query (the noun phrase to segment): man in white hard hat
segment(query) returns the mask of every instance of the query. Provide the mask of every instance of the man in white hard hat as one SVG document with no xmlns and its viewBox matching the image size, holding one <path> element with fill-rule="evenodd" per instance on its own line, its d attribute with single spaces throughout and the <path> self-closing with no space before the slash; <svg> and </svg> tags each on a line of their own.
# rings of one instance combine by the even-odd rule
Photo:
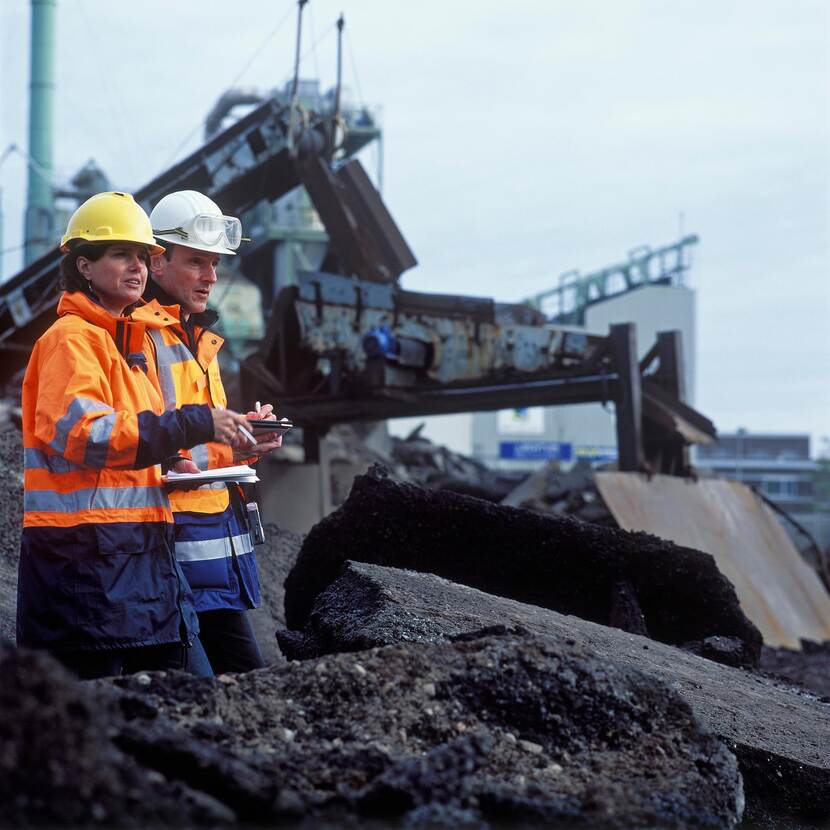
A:
<svg viewBox="0 0 830 830">
<path fill-rule="evenodd" d="M 227 402 L 220 375 L 218 353 L 224 340 L 210 330 L 219 313 L 206 307 L 217 278 L 216 270 L 221 255 L 233 255 L 241 240 L 241 224 L 237 218 L 224 215 L 213 201 L 197 191 L 179 191 L 163 197 L 150 214 L 153 233 L 165 253 L 153 256 L 144 299 L 156 299 L 172 315 L 178 315 L 178 324 L 160 330 L 152 340 L 166 409 L 194 403 L 206 403 L 223 408 Z M 237 484 L 216 483 L 189 490 L 174 489 L 169 495 L 175 521 L 177 558 L 193 591 L 200 624 L 200 638 L 215 674 L 252 670 L 265 665 L 245 611 L 260 604 L 260 587 L 245 501 Z M 269 432 L 249 451 L 233 451 L 221 444 L 209 443 L 194 447 L 171 466 L 181 472 L 223 467 L 246 460 L 239 454 L 258 457 L 278 447 L 282 439 Z M 270 403 L 247 415 L 250 419 L 274 418 Z"/>
</svg>

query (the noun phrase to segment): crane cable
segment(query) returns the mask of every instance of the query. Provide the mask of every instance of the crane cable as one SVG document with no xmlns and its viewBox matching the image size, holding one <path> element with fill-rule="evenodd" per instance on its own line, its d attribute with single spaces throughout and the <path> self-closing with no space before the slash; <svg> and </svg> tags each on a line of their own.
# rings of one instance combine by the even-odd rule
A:
<svg viewBox="0 0 830 830">
<path fill-rule="evenodd" d="M 230 88 L 234 87 L 281 29 L 290 16 L 293 8 L 290 5 L 286 12 L 275 27 L 265 38 L 253 53 L 249 59 L 228 86 Z M 194 136 L 202 127 L 201 122 L 197 122 L 195 127 L 178 145 L 164 164 L 164 168 L 168 166 L 175 160 L 179 153 L 191 140 Z"/>
</svg>

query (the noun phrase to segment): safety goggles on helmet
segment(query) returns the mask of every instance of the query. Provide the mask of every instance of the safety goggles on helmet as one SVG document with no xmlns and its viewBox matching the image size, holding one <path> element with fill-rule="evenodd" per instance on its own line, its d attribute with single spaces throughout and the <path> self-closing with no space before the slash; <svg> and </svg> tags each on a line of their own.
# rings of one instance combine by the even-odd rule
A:
<svg viewBox="0 0 830 830">
<path fill-rule="evenodd" d="M 235 217 L 202 213 L 195 216 L 186 223 L 175 228 L 165 229 L 154 229 L 153 233 L 157 237 L 173 235 L 180 237 L 184 245 L 191 243 L 210 246 L 216 246 L 220 244 L 231 250 L 236 250 L 242 241 L 242 229 L 240 220 Z"/>
</svg>

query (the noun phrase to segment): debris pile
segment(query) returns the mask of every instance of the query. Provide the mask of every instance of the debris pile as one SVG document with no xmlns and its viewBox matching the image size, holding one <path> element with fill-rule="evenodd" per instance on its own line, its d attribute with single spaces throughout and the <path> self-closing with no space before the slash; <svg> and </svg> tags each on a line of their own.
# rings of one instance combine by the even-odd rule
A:
<svg viewBox="0 0 830 830">
<path fill-rule="evenodd" d="M 357 478 L 342 506 L 304 537 L 267 525 L 267 546 L 257 548 L 265 606 L 252 616 L 269 665 L 261 671 L 209 679 L 159 672 L 88 683 L 77 682 L 48 656 L 0 644 L 0 825 L 131 826 L 254 825 L 405 827 L 735 827 L 738 822 L 767 827 L 821 826 L 830 820 L 830 707 L 820 688 L 830 678 L 827 645 L 815 644 L 801 654 L 765 648 L 711 556 L 643 534 L 493 503 L 456 492 L 395 481 L 376 468 Z M 22 506 L 20 434 L 0 432 L 0 463 L 13 492 L 7 501 L 0 564 L 0 628 L 13 631 L 14 585 Z M 550 505 L 576 504 L 577 480 L 548 469 Z M 399 454 L 399 476 L 441 480 L 418 454 Z"/>
<path fill-rule="evenodd" d="M 13 642 L 16 635 L 15 617 L 17 584 L 17 573 L 23 513 L 23 474 L 22 470 L 23 450 L 21 433 L 7 420 L 3 420 L 0 412 L 0 476 L 4 483 L 4 493 L 0 503 L 0 640 L 5 639 Z"/>
<path fill-rule="evenodd" d="M 741 611 L 733 586 L 722 576 L 711 556 L 652 536 L 600 527 L 565 517 L 549 516 L 497 505 L 447 491 L 430 491 L 388 479 L 378 470 L 356 478 L 350 496 L 342 507 L 313 527 L 286 582 L 286 621 L 290 628 L 301 629 L 317 597 L 335 577 L 344 561 L 349 559 L 436 574 L 483 591 L 642 634 L 670 644 L 701 643 L 715 636 L 732 641 L 728 660 L 746 665 L 757 665 L 761 644 L 761 635 Z"/>
<path fill-rule="evenodd" d="M 436 444 L 421 435 L 423 423 L 404 439 L 391 436 L 391 456 L 394 464 L 405 468 L 408 480 L 428 489 L 445 490 L 473 496 L 492 502 L 500 502 L 527 476 L 523 472 L 493 471 L 480 462 Z"/>
<path fill-rule="evenodd" d="M 567 654 L 543 639 L 503 632 L 434 645 L 402 644 L 207 681 L 175 673 L 157 673 L 88 684 L 75 683 L 48 656 L 3 650 L 0 663 L 6 681 L 0 725 L 6 746 L 20 753 L 16 765 L 5 755 L 0 823 L 126 826 L 247 823 L 395 827 L 501 826 L 505 821 L 525 827 L 734 827 L 743 807 L 741 781 L 733 755 L 698 723 L 675 692 L 635 671 L 576 652 Z"/>
<path fill-rule="evenodd" d="M 355 476 L 363 474 L 372 464 L 381 464 L 395 480 L 411 482 L 428 489 L 443 489 L 475 496 L 491 502 L 499 502 L 512 492 L 527 476 L 525 472 L 492 470 L 479 461 L 436 444 L 421 434 L 424 424 L 420 425 L 405 438 L 390 435 L 382 424 L 376 431 L 376 424 L 347 424 L 332 427 L 324 437 L 325 452 L 330 468 L 332 502 L 336 507 L 345 501 L 350 491 Z M 291 462 L 301 462 L 304 456 L 302 448 L 302 429 L 295 429 L 286 434 L 280 459 Z"/>
<path fill-rule="evenodd" d="M 747 794 L 747 811 L 758 821 L 774 816 L 789 816 L 788 820 L 830 819 L 830 708 L 809 695 L 753 673 L 727 667 L 667 645 L 556 612 L 498 597 L 427 574 L 347 561 L 334 581 L 318 596 L 300 639 L 310 655 L 312 645 L 317 653 L 359 651 L 398 642 L 437 643 L 462 639 L 482 630 L 525 630 L 542 637 L 560 656 L 589 654 L 603 665 L 617 665 L 635 669 L 657 684 L 673 688 L 692 710 L 700 723 L 723 740 L 739 761 Z M 527 707 L 545 706 L 544 698 L 527 698 Z"/>
<path fill-rule="evenodd" d="M 583 521 L 608 527 L 617 528 L 618 524 L 605 503 L 595 483 L 593 475 L 595 471 L 589 462 L 581 461 L 568 471 L 562 471 L 558 462 L 552 461 L 529 476 L 500 501 L 504 505 L 528 509 L 543 513 L 572 516 Z"/>
</svg>

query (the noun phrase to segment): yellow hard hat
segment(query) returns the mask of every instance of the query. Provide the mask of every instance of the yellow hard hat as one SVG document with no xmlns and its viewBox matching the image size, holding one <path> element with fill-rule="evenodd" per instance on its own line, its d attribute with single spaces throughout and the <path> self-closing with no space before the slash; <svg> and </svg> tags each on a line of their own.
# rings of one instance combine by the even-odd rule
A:
<svg viewBox="0 0 830 830">
<path fill-rule="evenodd" d="M 118 242 L 132 242 L 147 245 L 151 254 L 161 254 L 165 249 L 156 243 L 148 215 L 135 201 L 131 194 L 120 192 L 103 192 L 93 196 L 78 207 L 69 220 L 66 231 L 61 241 L 61 251 L 65 253 L 69 251 L 71 242 L 77 240 L 89 243 Z"/>
</svg>

